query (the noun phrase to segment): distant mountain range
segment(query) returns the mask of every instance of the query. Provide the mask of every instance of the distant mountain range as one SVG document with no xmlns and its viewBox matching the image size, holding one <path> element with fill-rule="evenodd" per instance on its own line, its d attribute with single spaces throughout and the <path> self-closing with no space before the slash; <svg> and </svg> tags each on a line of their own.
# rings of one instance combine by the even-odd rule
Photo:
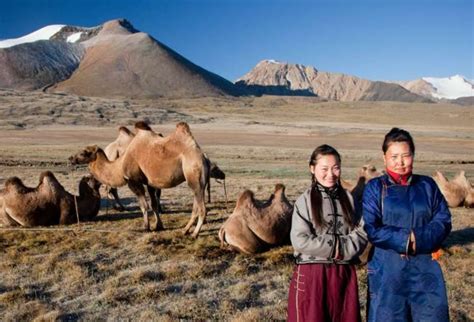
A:
<svg viewBox="0 0 474 322">
<path fill-rule="evenodd" d="M 419 80 L 404 82 L 389 82 L 371 81 L 348 75 L 318 71 L 315 67 L 265 60 L 260 62 L 248 73 L 233 83 L 198 66 L 149 35 L 138 31 L 125 19 L 111 20 L 99 26 L 90 28 L 61 25 L 51 25 L 20 38 L 0 41 L 0 87 L 25 90 L 42 90 L 50 92 L 63 92 L 86 96 L 146 98 L 169 97 L 190 97 L 232 95 L 292 95 L 315 96 L 328 100 L 355 101 L 361 100 L 380 101 L 430 102 L 442 99 L 459 99 L 459 104 L 470 104 L 474 91 L 472 82 L 458 75 L 448 78 L 423 78 Z"/>
</svg>

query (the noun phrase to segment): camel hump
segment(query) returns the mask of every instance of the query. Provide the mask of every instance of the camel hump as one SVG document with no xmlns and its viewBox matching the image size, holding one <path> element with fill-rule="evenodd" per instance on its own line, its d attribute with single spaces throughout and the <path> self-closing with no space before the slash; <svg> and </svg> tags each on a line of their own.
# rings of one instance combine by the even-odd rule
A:
<svg viewBox="0 0 474 322">
<path fill-rule="evenodd" d="M 279 183 L 275 185 L 275 194 L 278 193 L 284 193 L 285 190 L 285 186 L 283 184 Z"/>
<path fill-rule="evenodd" d="M 246 191 L 242 192 L 238 199 L 236 204 L 236 208 L 255 204 L 254 203 L 254 194 L 253 192 L 249 190 L 244 190 Z"/>
<path fill-rule="evenodd" d="M 19 177 L 13 176 L 15 177 L 10 177 L 5 181 L 4 185 L 7 191 L 10 187 L 22 188 L 26 188 L 23 183 L 21 179 Z"/>
<path fill-rule="evenodd" d="M 433 174 L 433 177 L 438 179 L 439 180 L 443 182 L 446 182 L 447 180 L 445 176 L 438 170 L 435 170 Z"/>
<path fill-rule="evenodd" d="M 135 124 L 135 129 L 140 130 L 152 131 L 151 126 L 150 128 L 149 124 L 144 121 L 140 121 L 136 123 Z"/>
<path fill-rule="evenodd" d="M 128 129 L 128 128 L 124 126 L 120 126 L 118 130 L 120 132 L 122 132 L 130 136 L 134 134 Z"/>
<path fill-rule="evenodd" d="M 189 125 L 185 122 L 180 122 L 176 124 L 176 130 L 179 132 L 181 132 L 188 135 L 191 135 L 191 131 Z"/>
</svg>

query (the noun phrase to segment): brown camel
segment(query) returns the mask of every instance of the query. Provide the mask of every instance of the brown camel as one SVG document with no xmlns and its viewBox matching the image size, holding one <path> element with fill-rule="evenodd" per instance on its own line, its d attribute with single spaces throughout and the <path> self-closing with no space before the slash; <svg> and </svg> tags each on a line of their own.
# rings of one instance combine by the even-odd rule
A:
<svg viewBox="0 0 474 322">
<path fill-rule="evenodd" d="M 153 188 L 160 189 L 172 188 L 186 181 L 194 194 L 193 208 L 191 218 L 183 230 L 186 235 L 194 223 L 198 219 L 192 236 L 197 237 L 206 218 L 205 191 L 209 170 L 209 165 L 200 147 L 194 138 L 187 123 L 183 122 L 178 123 L 174 132 L 166 137 L 162 137 L 156 133 L 144 122 L 139 122 L 135 125 L 136 135 L 128 147 L 123 157 L 123 173 L 129 182 L 133 182 L 132 189 L 139 196 L 139 184 L 144 182 Z M 148 207 L 145 198 L 139 199 L 146 223 Z M 159 218 L 158 213 L 154 212 L 158 222 Z"/>
<path fill-rule="evenodd" d="M 343 188 L 349 191 L 352 195 L 355 203 L 357 204 L 362 202 L 362 197 L 365 186 L 367 182 L 371 179 L 380 175 L 375 166 L 368 164 L 361 167 L 358 172 L 358 177 L 355 185 L 345 180 L 341 180 L 341 184 Z"/>
<path fill-rule="evenodd" d="M 246 254 L 253 254 L 263 251 L 271 246 L 278 245 L 288 240 L 291 224 L 292 206 L 288 201 L 284 193 L 285 186 L 281 184 L 276 184 L 274 192 L 267 202 L 255 201 L 253 192 L 249 190 L 245 190 L 238 198 L 235 209 L 223 225 L 219 231 L 219 237 L 222 248 L 227 244 L 233 249 Z"/>
<path fill-rule="evenodd" d="M 91 219 L 97 215 L 100 207 L 100 196 L 99 191 L 100 183 L 91 176 L 84 176 L 79 183 L 79 196 L 75 196 L 67 192 L 51 172 L 47 171 L 40 174 L 39 184 L 34 188 L 26 187 L 18 177 L 10 177 L 5 183 L 5 188 L 0 191 L 0 225 L 5 226 L 27 226 L 25 227 L 65 224 L 69 224 L 77 222 L 76 207 L 76 203 L 80 221 L 86 221 Z"/>
<path fill-rule="evenodd" d="M 142 212 L 147 209 L 145 217 L 144 228 L 149 231 L 148 212 L 148 204 L 146 203 L 146 199 L 144 185 L 147 187 L 149 193 L 153 211 L 156 217 L 156 225 L 154 229 L 157 230 L 163 228 L 162 224 L 159 217 L 159 210 L 156 195 L 156 190 L 152 187 L 146 184 L 146 178 L 141 174 L 139 168 L 137 171 L 137 177 L 141 176 L 141 180 L 130 181 L 125 176 L 123 166 L 124 157 L 122 156 L 113 161 L 109 161 L 103 150 L 95 145 L 93 146 L 88 146 L 69 158 L 70 161 L 73 165 L 78 164 L 88 164 L 90 173 L 101 183 L 110 187 L 115 188 L 121 187 L 127 185 L 137 196 Z M 146 205 L 145 209 L 143 205 Z"/>
<path fill-rule="evenodd" d="M 135 135 L 128 128 L 124 126 L 120 126 L 118 130 L 119 134 L 115 140 L 105 147 L 104 151 L 109 161 L 115 161 L 119 156 L 123 155 L 126 149 L 129 144 L 133 139 Z M 109 199 L 113 199 L 115 201 L 114 208 L 122 211 L 126 209 L 121 202 L 117 192 L 117 188 L 106 186 L 106 190 L 109 197 Z"/>
<path fill-rule="evenodd" d="M 123 155 L 114 161 L 109 161 L 103 151 L 96 146 L 88 147 L 74 156 L 70 157 L 71 162 L 80 164 L 88 163 L 91 173 L 102 183 L 116 188 L 127 184 L 138 198 L 140 207 L 143 213 L 145 229 L 149 229 L 148 213 L 149 207 L 145 197 L 144 185 L 148 186 L 149 196 L 155 195 L 156 189 L 172 188 L 186 181 L 194 193 L 194 201 L 192 215 L 184 230 L 184 234 L 188 232 L 199 216 L 199 220 L 193 233 L 194 238 L 198 235 L 206 216 L 206 212 L 204 196 L 206 181 L 208 176 L 209 166 L 199 146 L 192 135 L 188 125 L 183 122 L 177 123 L 175 132 L 166 137 L 156 133 L 144 122 L 138 122 L 135 126 L 136 133 L 135 138 L 131 141 Z M 156 230 L 163 228 L 159 213 L 157 198 L 150 198 L 154 215 L 156 219 Z"/>
<path fill-rule="evenodd" d="M 439 171 L 435 171 L 432 176 L 432 177 L 437 184 L 441 192 L 445 198 L 449 207 L 452 208 L 462 206 L 466 197 L 466 190 L 463 186 L 461 182 L 461 177 L 459 173 L 455 180 L 450 181 Z"/>
<path fill-rule="evenodd" d="M 211 201 L 211 185 L 210 178 L 214 178 L 216 182 L 220 183 L 219 179 L 220 180 L 223 180 L 224 188 L 224 193 L 226 197 L 226 203 L 227 201 L 227 197 L 225 185 L 225 180 L 226 176 L 224 172 L 220 169 L 216 163 L 211 161 L 207 156 L 205 153 L 205 158 L 209 168 L 208 177 L 207 179 L 206 177 L 206 186 L 208 194 L 208 203 L 212 202 Z"/>
<path fill-rule="evenodd" d="M 458 207 L 463 205 L 470 208 L 474 206 L 474 190 L 465 175 L 465 171 L 461 171 L 450 181 L 439 171 L 435 171 L 432 177 L 435 181 L 440 189 L 447 202 L 449 207 Z"/>
</svg>

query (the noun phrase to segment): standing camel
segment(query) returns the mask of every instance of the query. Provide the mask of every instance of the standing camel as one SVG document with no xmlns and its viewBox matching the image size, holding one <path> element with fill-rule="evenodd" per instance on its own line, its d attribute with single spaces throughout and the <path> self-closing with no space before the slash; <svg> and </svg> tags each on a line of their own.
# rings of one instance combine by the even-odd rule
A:
<svg viewBox="0 0 474 322">
<path fill-rule="evenodd" d="M 174 132 L 165 137 L 158 136 L 145 122 L 139 122 L 135 125 L 136 135 L 129 145 L 123 157 L 122 167 L 124 176 L 132 183 L 132 191 L 139 195 L 141 184 L 145 183 L 156 189 L 163 189 L 172 188 L 186 181 L 193 192 L 194 196 L 192 215 L 183 232 L 187 234 L 197 219 L 197 223 L 192 236 L 197 237 L 206 218 L 205 191 L 209 170 L 209 165 L 200 147 L 194 138 L 187 123 L 183 122 L 178 123 Z M 141 208 L 144 214 L 145 223 L 148 219 L 148 206 L 145 199 L 139 199 Z"/>
<path fill-rule="evenodd" d="M 105 147 L 104 151 L 109 161 L 113 161 L 123 154 L 129 144 L 133 139 L 135 135 L 128 128 L 124 126 L 120 126 L 118 130 L 119 133 L 116 139 Z M 105 186 L 109 199 L 113 199 L 115 202 L 114 208 L 115 208 L 121 211 L 125 210 L 125 208 L 121 202 L 116 187 Z"/>
<path fill-rule="evenodd" d="M 71 163 L 88 163 L 91 173 L 102 183 L 116 188 L 127 184 L 133 193 L 137 196 L 144 218 L 144 228 L 149 230 L 148 214 L 150 210 L 145 195 L 144 185 L 147 186 L 150 196 L 155 195 L 156 189 L 164 189 L 174 187 L 185 181 L 194 193 L 194 200 L 191 218 L 183 231 L 187 234 L 198 217 L 199 219 L 192 236 L 197 237 L 206 217 L 206 212 L 204 195 L 209 169 L 209 164 L 206 160 L 202 151 L 192 135 L 187 123 L 181 122 L 176 125 L 176 130 L 165 138 L 155 132 L 144 122 L 138 122 L 135 126 L 136 134 L 123 155 L 114 161 L 109 161 L 103 151 L 96 146 L 88 147 L 70 158 Z M 163 225 L 159 216 L 158 201 L 151 196 L 152 209 L 156 219 L 156 230 L 162 229 Z"/>
</svg>

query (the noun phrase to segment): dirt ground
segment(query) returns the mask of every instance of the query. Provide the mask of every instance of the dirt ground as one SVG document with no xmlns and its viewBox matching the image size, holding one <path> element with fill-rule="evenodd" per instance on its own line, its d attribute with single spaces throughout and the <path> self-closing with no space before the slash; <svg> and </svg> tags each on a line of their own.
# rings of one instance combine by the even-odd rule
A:
<svg viewBox="0 0 474 322">
<path fill-rule="evenodd" d="M 355 181 L 358 168 L 369 163 L 382 170 L 381 146 L 384 134 L 394 126 L 405 128 L 413 134 L 416 146 L 415 172 L 428 175 L 439 169 L 451 179 L 460 170 L 474 183 L 474 107 L 443 104 L 416 104 L 385 102 L 338 103 L 291 97 L 171 99 L 152 101 L 111 100 L 47 94 L 0 91 L 0 186 L 9 176 L 18 176 L 28 185 L 35 186 L 41 171 L 52 170 L 69 192 L 77 192 L 77 183 L 87 168 L 70 168 L 67 158 L 86 145 L 96 144 L 103 147 L 116 138 L 118 125 L 127 125 L 131 130 L 135 121 L 148 120 L 155 130 L 165 135 L 172 132 L 177 121 L 187 121 L 201 147 L 227 174 L 226 186 L 229 203 L 225 202 L 223 186 L 212 182 L 212 201 L 208 206 L 208 220 L 197 240 L 181 236 L 180 232 L 192 208 L 192 196 L 185 184 L 164 191 L 162 196 L 165 212 L 163 219 L 166 230 L 158 233 L 142 232 L 141 227 L 143 221 L 134 197 L 127 188 L 118 189 L 128 209 L 123 213 L 110 208 L 104 194 L 103 206 L 96 221 L 68 226 L 73 230 L 19 231 L 0 230 L 0 311 L 6 320 L 42 319 L 77 320 L 117 319 L 152 320 L 207 319 L 230 320 L 285 320 L 287 286 L 292 269 L 291 246 L 284 246 L 254 257 L 238 255 L 219 248 L 217 230 L 231 212 L 239 193 L 246 189 L 252 189 L 259 200 L 268 198 L 276 183 L 285 183 L 287 197 L 293 202 L 309 184 L 308 159 L 315 146 L 325 143 L 332 145 L 343 155 L 343 178 Z M 455 208 L 453 212 L 453 232 L 444 246 L 445 255 L 441 261 L 447 284 L 452 320 L 466 321 L 474 319 L 472 277 L 474 231 L 474 209 Z M 358 269 L 362 307 L 365 311 L 365 268 Z"/>
</svg>

